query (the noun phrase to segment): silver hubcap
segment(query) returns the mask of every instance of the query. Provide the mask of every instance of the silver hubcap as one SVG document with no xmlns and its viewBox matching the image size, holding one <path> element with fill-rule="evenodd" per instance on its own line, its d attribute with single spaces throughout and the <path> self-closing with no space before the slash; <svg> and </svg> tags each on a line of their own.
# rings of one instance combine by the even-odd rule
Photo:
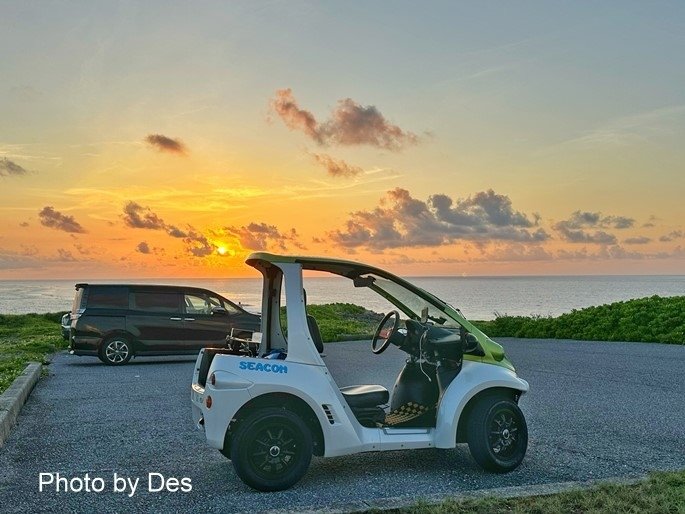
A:
<svg viewBox="0 0 685 514">
<path fill-rule="evenodd" d="M 277 457 L 280 453 L 280 449 L 279 447 L 274 445 L 270 448 L 269 453 L 272 457 Z"/>
<path fill-rule="evenodd" d="M 105 353 L 106 357 L 110 362 L 117 363 L 123 362 L 127 357 L 129 353 L 129 349 L 126 343 L 120 340 L 116 340 L 109 343 L 105 349 Z"/>
<path fill-rule="evenodd" d="M 506 454 L 514 451 L 517 440 L 518 427 L 516 422 L 512 413 L 506 412 L 501 412 L 493 419 L 489 438 L 492 450 L 496 454 Z"/>
</svg>

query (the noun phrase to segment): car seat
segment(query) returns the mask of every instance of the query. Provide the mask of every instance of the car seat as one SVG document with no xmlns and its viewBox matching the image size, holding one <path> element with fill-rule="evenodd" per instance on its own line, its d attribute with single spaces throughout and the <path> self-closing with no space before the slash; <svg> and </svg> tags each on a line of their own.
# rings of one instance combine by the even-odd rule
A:
<svg viewBox="0 0 685 514">
<path fill-rule="evenodd" d="M 341 393 L 350 407 L 353 413 L 361 425 L 369 427 L 373 427 L 384 422 L 385 416 L 385 411 L 383 407 L 388 403 L 389 397 L 389 393 L 387 389 L 379 385 L 354 385 L 340 388 Z"/>
<path fill-rule="evenodd" d="M 386 405 L 389 400 L 389 393 L 387 389 L 379 385 L 355 385 L 341 388 L 340 390 L 355 416 L 362 425 L 369 426 L 374 426 L 384 420 L 385 412 L 381 406 Z M 303 289 L 303 298 L 308 328 L 313 341 L 319 353 L 323 353 L 324 349 L 324 345 L 318 324 L 315 318 L 307 313 L 307 297 L 306 290 Z"/>
<path fill-rule="evenodd" d="M 307 323 L 309 332 L 318 352 L 321 354 L 324 352 L 324 346 L 322 338 L 318 324 L 315 318 L 307 313 L 307 299 L 306 290 L 303 289 L 303 295 L 304 305 Z"/>
</svg>

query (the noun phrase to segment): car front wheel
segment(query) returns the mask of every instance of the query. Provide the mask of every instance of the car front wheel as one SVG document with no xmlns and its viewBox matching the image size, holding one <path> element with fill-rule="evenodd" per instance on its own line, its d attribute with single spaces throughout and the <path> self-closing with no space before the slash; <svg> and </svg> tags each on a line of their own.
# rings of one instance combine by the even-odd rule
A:
<svg viewBox="0 0 685 514">
<path fill-rule="evenodd" d="M 100 349 L 99 356 L 101 361 L 108 365 L 122 365 L 127 363 L 132 357 L 132 345 L 128 339 L 122 336 L 115 336 L 103 342 Z"/>
<path fill-rule="evenodd" d="M 512 471 L 521 463 L 527 450 L 528 438 L 527 424 L 521 410 L 513 400 L 499 396 L 485 395 L 474 407 L 470 412 L 467 427 L 467 440 L 471 454 L 478 464 L 486 470 L 501 473 Z"/>
<path fill-rule="evenodd" d="M 308 469 L 312 455 L 312 439 L 310 430 L 299 416 L 283 408 L 264 408 L 250 415 L 239 424 L 231 440 L 231 459 L 236 472 L 243 482 L 249 486 L 260 491 L 275 491 L 287 489 L 299 481 Z"/>
</svg>

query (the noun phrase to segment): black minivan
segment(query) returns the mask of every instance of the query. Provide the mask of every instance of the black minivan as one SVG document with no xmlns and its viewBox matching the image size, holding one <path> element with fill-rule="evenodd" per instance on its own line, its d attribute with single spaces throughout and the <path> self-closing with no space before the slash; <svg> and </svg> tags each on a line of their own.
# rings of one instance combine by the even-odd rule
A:
<svg viewBox="0 0 685 514">
<path fill-rule="evenodd" d="M 93 284 L 76 284 L 76 293 L 71 312 L 70 341 L 70 354 L 97 356 L 107 365 L 121 365 L 127 363 L 133 355 L 173 355 L 197 353 L 201 348 L 209 346 L 225 346 L 227 336 L 232 333 L 235 337 L 249 338 L 252 333 L 260 330 L 260 316 L 245 311 L 242 307 L 211 291 L 199 288 L 178 286 Z"/>
</svg>

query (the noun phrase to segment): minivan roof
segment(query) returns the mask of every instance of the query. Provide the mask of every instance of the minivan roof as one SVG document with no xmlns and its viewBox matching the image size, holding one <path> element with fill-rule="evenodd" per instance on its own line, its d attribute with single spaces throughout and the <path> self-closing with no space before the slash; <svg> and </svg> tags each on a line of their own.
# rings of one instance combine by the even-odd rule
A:
<svg viewBox="0 0 685 514">
<path fill-rule="evenodd" d="M 219 295 L 208 289 L 194 286 L 172 285 L 144 284 L 124 284 L 102 283 L 78 283 L 74 285 L 76 290 L 94 286 L 101 287 L 122 287 L 142 289 L 157 289 L 161 290 L 165 289 L 170 290 L 191 290 L 208 292 Z"/>
</svg>

